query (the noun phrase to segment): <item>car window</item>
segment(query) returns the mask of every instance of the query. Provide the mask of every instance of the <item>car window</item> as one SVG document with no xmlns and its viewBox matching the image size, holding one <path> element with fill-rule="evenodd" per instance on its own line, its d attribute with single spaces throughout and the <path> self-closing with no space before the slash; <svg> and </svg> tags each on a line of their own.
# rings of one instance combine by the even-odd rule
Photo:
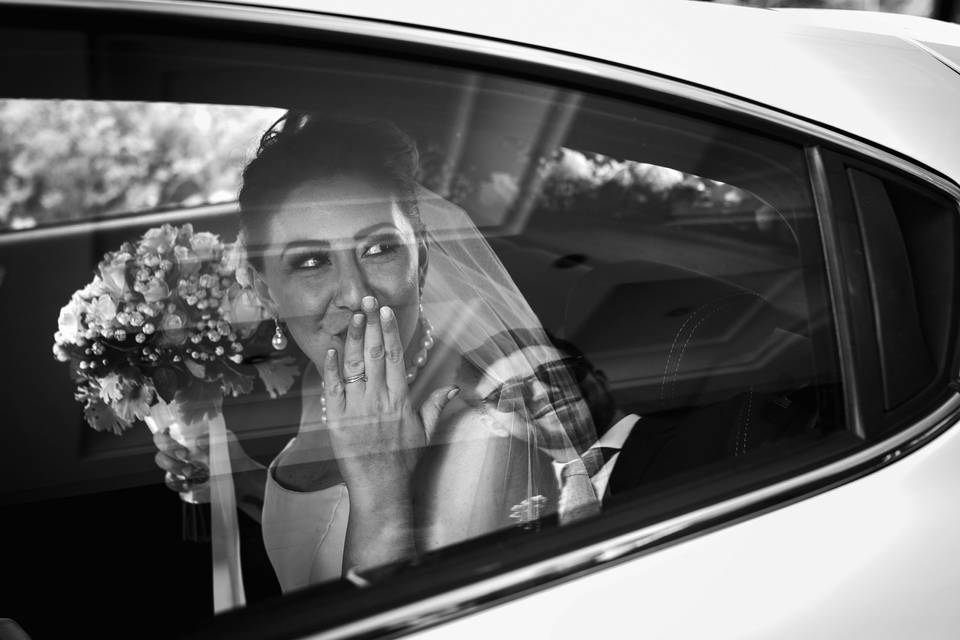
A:
<svg viewBox="0 0 960 640">
<path fill-rule="evenodd" d="M 25 41 L 51 74 L 28 78 L 10 64 L 0 112 L 0 207 L 2 259 L 3 348 L 10 363 L 4 376 L 7 443 L 0 455 L 0 496 L 6 518 L 19 524 L 3 533 L 11 615 L 39 637 L 57 627 L 43 604 L 56 601 L 75 614 L 110 598 L 109 631 L 154 619 L 156 634 L 193 629 L 213 613 L 288 597 L 330 603 L 312 615 L 365 616 L 400 598 L 419 598 L 444 588 L 464 558 L 484 556 L 483 568 L 457 573 L 457 581 L 479 579 L 552 551 L 602 539 L 604 522 L 635 528 L 801 473 L 861 444 L 845 420 L 827 275 L 803 145 L 785 133 L 736 123 L 690 104 L 679 108 L 656 94 L 628 95 L 336 46 L 220 35 L 181 35 L 159 23 L 148 29 L 13 27 L 2 56 L 19 59 Z M 423 388 L 424 411 L 353 408 L 377 379 L 376 360 L 350 360 L 351 313 L 366 310 L 370 291 L 392 309 L 380 315 L 387 363 L 394 320 L 410 355 L 389 374 L 404 393 Z M 351 536 L 366 518 L 373 521 L 363 545 Z M 93 576 L 114 587 L 108 596 L 88 586 Z M 404 479 L 369 491 L 383 473 Z M 60 57 L 84 63 L 57 71 Z M 337 431 L 347 423 L 381 431 Z M 313 134 L 338 145 L 315 148 Z"/>
<path fill-rule="evenodd" d="M 4 158 L 4 175 L 0 177 L 0 229 L 14 230 L 163 209 L 180 208 L 235 201 L 241 167 L 252 152 L 258 135 L 282 114 L 281 110 L 243 106 L 106 101 L 5 99 L 0 102 L 0 121 L 3 127 L 0 150 Z"/>
<path fill-rule="evenodd" d="M 955 276 L 956 204 L 953 198 L 908 175 L 848 155 L 825 152 L 838 214 L 857 224 L 858 232 L 854 246 L 862 246 L 862 259 L 850 261 L 852 270 L 863 269 L 865 304 L 857 306 L 863 334 L 869 347 L 862 355 L 864 380 L 872 387 L 883 391 L 866 404 L 868 436 L 877 437 L 910 424 L 942 399 L 952 375 L 950 358 L 954 308 L 953 284 Z"/>
</svg>

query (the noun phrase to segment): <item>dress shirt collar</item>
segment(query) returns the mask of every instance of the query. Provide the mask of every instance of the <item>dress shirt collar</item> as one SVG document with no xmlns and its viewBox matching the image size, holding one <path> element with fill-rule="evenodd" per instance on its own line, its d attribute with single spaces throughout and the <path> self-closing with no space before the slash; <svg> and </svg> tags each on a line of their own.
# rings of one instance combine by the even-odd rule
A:
<svg viewBox="0 0 960 640">
<path fill-rule="evenodd" d="M 635 414 L 629 414 L 610 427 L 590 448 L 604 447 L 618 450 L 622 449 L 626 441 L 635 425 L 641 418 Z"/>
</svg>

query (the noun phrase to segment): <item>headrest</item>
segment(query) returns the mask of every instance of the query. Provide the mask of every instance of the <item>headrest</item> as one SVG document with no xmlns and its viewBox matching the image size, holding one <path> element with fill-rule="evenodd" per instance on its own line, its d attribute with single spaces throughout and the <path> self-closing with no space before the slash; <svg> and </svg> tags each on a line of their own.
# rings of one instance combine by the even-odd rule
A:
<svg viewBox="0 0 960 640">
<path fill-rule="evenodd" d="M 770 378 L 769 362 L 782 348 L 788 333 L 777 331 L 777 312 L 758 294 L 722 280 L 669 265 L 643 260 L 599 265 L 580 277 L 568 292 L 562 336 L 580 348 L 597 368 L 604 371 L 620 404 L 642 414 L 704 404 L 735 395 Z"/>
</svg>

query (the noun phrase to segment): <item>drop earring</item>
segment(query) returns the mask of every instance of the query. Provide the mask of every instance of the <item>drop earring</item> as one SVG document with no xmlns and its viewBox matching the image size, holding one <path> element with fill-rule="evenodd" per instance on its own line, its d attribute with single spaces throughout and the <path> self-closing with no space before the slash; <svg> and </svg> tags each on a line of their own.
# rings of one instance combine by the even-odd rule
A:
<svg viewBox="0 0 960 640">
<path fill-rule="evenodd" d="M 280 351 L 286 348 L 288 341 L 279 322 L 279 319 L 275 318 L 275 331 L 271 341 L 272 346 L 275 350 Z"/>
</svg>

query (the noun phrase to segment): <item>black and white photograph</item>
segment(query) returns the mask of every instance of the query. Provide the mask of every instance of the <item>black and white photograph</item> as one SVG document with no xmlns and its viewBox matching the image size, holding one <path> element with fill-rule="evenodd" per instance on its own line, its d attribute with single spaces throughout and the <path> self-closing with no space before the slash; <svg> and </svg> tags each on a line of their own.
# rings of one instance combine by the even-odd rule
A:
<svg viewBox="0 0 960 640">
<path fill-rule="evenodd" d="M 0 0 L 0 602 L 0 640 L 65 638 L 314 639 L 407 638 L 881 639 L 960 638 L 960 0 L 491 0 L 487 2 L 345 0 Z"/>
</svg>

